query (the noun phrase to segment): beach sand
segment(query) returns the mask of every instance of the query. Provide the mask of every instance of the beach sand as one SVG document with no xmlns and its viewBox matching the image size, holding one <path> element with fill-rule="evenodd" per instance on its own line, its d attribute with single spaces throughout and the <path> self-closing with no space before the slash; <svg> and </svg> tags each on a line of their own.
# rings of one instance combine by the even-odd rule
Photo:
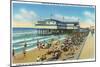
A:
<svg viewBox="0 0 100 67">
<path fill-rule="evenodd" d="M 36 62 L 36 58 L 39 56 L 41 57 L 43 55 L 47 53 L 48 49 L 41 49 L 40 50 L 38 48 L 36 48 L 30 51 L 27 51 L 27 53 L 26 56 L 24 57 L 24 55 L 21 53 L 21 54 L 16 55 L 16 57 L 13 57 L 13 63 L 27 63 L 27 62 Z M 68 59 L 69 60 L 69 59 L 76 59 L 79 54 L 80 51 L 80 48 L 78 48 L 78 50 L 75 51 L 76 54 L 76 57 L 73 57 L 73 55 L 67 55 L 69 53 L 69 51 L 65 52 L 64 51 L 61 51 L 62 52 L 60 58 L 58 60 L 67 60 Z M 59 44 L 58 45 L 54 45 L 55 44 L 55 42 L 57 42 L 57 41 L 54 41 L 52 46 L 51 46 L 51 49 L 53 47 L 55 48 L 55 47 L 58 47 Z M 52 55 L 46 55 L 47 59 L 52 57 Z M 76 48 L 76 47 L 73 47 Z M 77 54 L 78 54 L 78 55 Z M 67 56 L 66 55 L 67 55 Z M 75 55 L 74 56 L 75 56 Z M 72 57 L 72 58 L 71 58 Z"/>
<path fill-rule="evenodd" d="M 66 55 L 71 52 L 67 51 L 68 52 L 60 51 L 62 52 L 60 58 L 57 60 L 69 60 L 78 59 L 76 58 L 81 59 L 88 59 L 94 57 L 93 54 L 94 56 L 94 46 L 93 42 L 94 44 L 93 36 L 90 34 L 89 34 L 85 43 L 86 44 L 81 45 L 80 44 L 80 48 L 79 46 L 77 50 L 76 49 L 74 53 L 76 54 L 73 55 Z M 24 55 L 21 53 L 19 54 L 14 57 L 13 58 L 13 62 L 14 64 L 19 63 L 29 63 L 30 62 L 35 63 L 38 56 L 40 56 L 40 57 L 45 54 L 47 53 L 48 49 L 40 49 L 40 50 L 37 48 L 34 49 L 29 51 L 27 51 L 25 58 Z M 52 42 L 52 46 L 49 48 L 51 48 L 54 47 L 52 48 L 58 47 L 58 49 L 61 43 L 60 44 L 59 40 L 55 40 Z M 46 55 L 47 59 L 52 57 L 52 55 Z M 76 48 L 76 46 L 73 47 Z M 56 46 L 55 44 L 56 42 Z M 84 45 L 84 47 L 82 46 Z M 82 48 L 82 52 L 81 50 Z M 80 58 L 79 56 L 80 54 Z"/>
<path fill-rule="evenodd" d="M 32 61 L 36 62 L 36 59 L 37 57 L 42 55 L 46 53 L 47 49 L 43 49 L 37 50 L 39 49 L 34 49 L 32 50 L 27 52 L 25 58 L 23 54 L 19 54 L 14 58 L 13 59 L 13 63 L 21 63 L 30 62 L 34 62 Z"/>
<path fill-rule="evenodd" d="M 32 62 L 36 62 L 36 58 L 39 56 L 41 56 L 47 53 L 48 49 L 41 49 L 35 48 L 35 49 L 28 51 L 27 52 L 26 56 L 24 57 L 25 56 L 21 53 L 17 55 L 14 57 L 13 58 L 13 63 L 19 63 Z M 58 47 L 58 45 L 53 45 L 56 41 L 54 41 L 53 43 L 52 41 L 52 46 L 50 47 Z M 52 56 L 48 55 L 47 58 L 51 57 Z"/>
</svg>

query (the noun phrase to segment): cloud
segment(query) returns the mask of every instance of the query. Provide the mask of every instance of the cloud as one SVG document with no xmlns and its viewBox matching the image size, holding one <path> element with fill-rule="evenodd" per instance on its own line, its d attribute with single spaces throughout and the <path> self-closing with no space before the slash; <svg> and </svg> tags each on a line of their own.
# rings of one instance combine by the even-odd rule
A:
<svg viewBox="0 0 100 67">
<path fill-rule="evenodd" d="M 22 8 L 23 9 L 20 9 L 18 13 L 14 15 L 14 19 L 16 20 L 25 21 L 34 21 L 32 20 L 36 21 L 37 17 L 37 15 L 34 11 L 30 11 Z"/>
<path fill-rule="evenodd" d="M 85 22 L 91 23 L 91 24 L 95 23 L 95 13 L 89 12 L 90 11 L 86 11 L 82 14 L 85 16 Z"/>
<path fill-rule="evenodd" d="M 86 16 L 93 19 L 94 18 L 95 18 L 94 14 L 88 11 L 85 11 L 84 14 Z"/>
<path fill-rule="evenodd" d="M 14 18 L 20 20 L 24 18 L 20 15 L 20 14 L 16 14 L 14 17 Z"/>
<path fill-rule="evenodd" d="M 65 16 L 58 14 L 56 14 L 52 17 L 55 19 L 61 20 L 64 21 L 78 21 L 79 18 L 75 16 Z"/>
</svg>

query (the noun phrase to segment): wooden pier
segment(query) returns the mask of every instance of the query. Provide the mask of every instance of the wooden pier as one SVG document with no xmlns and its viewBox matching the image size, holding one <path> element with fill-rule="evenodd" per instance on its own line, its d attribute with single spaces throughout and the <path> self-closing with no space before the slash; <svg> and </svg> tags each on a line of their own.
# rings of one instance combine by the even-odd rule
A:
<svg viewBox="0 0 100 67">
<path fill-rule="evenodd" d="M 79 30 L 80 28 L 78 20 L 77 22 L 75 21 L 76 22 L 71 22 L 63 21 L 52 19 L 45 19 L 47 20 L 42 21 L 44 20 L 40 21 L 38 21 L 35 25 L 38 30 L 37 34 L 40 35 L 47 35 L 56 34 L 54 35 L 61 34 L 65 34 L 67 32 L 74 30 Z"/>
</svg>

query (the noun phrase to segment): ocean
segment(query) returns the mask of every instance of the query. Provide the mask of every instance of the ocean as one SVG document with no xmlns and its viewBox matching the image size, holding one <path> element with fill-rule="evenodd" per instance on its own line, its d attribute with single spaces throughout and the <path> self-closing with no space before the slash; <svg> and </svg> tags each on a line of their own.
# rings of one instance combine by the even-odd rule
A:
<svg viewBox="0 0 100 67">
<path fill-rule="evenodd" d="M 57 37 L 61 37 L 61 39 L 64 39 L 65 35 L 58 35 L 60 36 L 55 35 L 51 34 L 53 35 L 49 35 L 43 36 L 37 35 L 38 29 L 28 28 L 13 28 L 12 31 L 13 35 L 12 33 L 12 44 L 13 48 L 15 51 L 15 53 L 18 53 L 23 51 L 25 42 L 28 44 L 27 49 L 27 50 L 32 49 L 34 49 L 37 45 L 36 46 L 37 40 L 41 42 L 46 41 L 47 42 L 51 40 L 52 39 L 60 39 Z"/>
</svg>

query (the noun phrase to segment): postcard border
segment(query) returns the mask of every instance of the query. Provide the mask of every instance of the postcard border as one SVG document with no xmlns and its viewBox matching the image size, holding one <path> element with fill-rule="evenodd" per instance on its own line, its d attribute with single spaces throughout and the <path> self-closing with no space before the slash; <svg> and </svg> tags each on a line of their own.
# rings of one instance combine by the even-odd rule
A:
<svg viewBox="0 0 100 67">
<path fill-rule="evenodd" d="M 13 1 L 11 0 L 10 1 L 10 67 L 14 67 L 18 66 L 16 67 L 25 66 L 32 66 L 43 65 L 47 65 L 58 64 L 62 64 L 75 63 L 79 63 L 92 62 L 96 62 L 96 5 L 92 5 L 80 4 L 75 4 L 63 3 L 59 3 L 47 2 L 33 1 L 14 1 L 16 2 L 26 2 L 24 3 L 28 2 L 37 3 L 50 4 L 63 5 L 68 5 L 81 6 L 94 6 L 95 12 L 95 56 L 94 60 L 89 61 L 88 59 L 88 61 L 84 61 L 72 62 L 65 62 L 59 63 L 55 63 L 41 64 L 33 64 L 23 65 L 25 64 L 21 65 L 12 66 L 12 54 L 11 56 L 12 50 L 11 51 L 12 47 L 11 45 L 12 39 L 12 7 Z"/>
</svg>

